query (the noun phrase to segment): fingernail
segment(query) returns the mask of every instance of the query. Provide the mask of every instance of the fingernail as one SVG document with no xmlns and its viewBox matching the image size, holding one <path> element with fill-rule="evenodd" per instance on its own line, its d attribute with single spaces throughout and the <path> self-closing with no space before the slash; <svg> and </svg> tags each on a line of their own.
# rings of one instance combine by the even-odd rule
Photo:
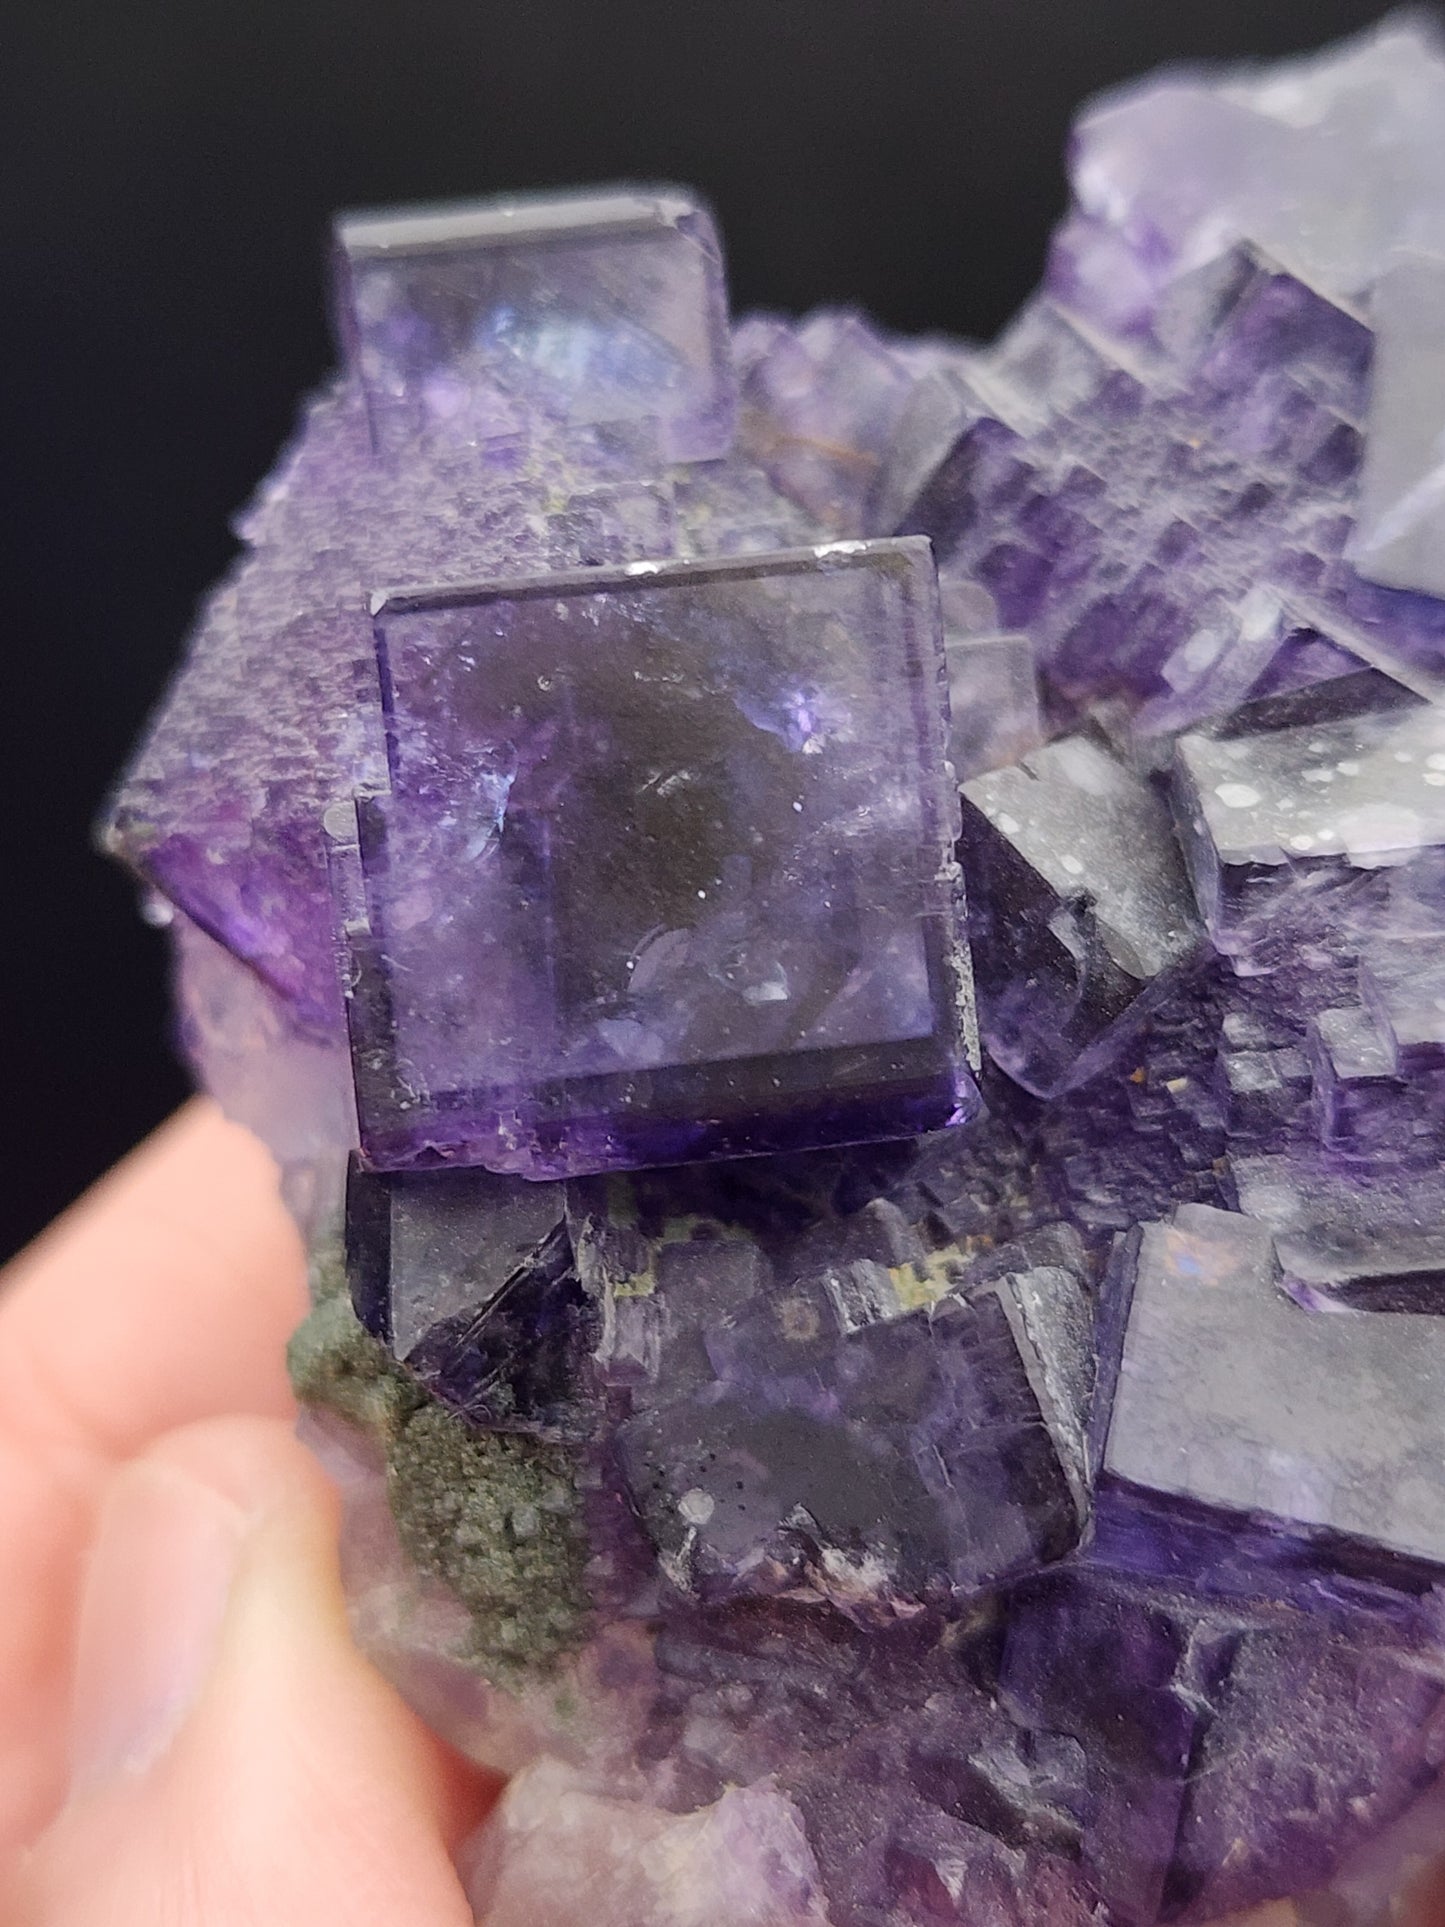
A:
<svg viewBox="0 0 1445 1927">
<path fill-rule="evenodd" d="M 248 1522 L 235 1501 L 198 1479 L 164 1465 L 140 1462 L 119 1474 L 105 1507 L 85 1583 L 79 1625 L 72 1722 L 72 1797 L 146 1770 L 165 1752 L 198 1696 L 213 1661 Z"/>
</svg>

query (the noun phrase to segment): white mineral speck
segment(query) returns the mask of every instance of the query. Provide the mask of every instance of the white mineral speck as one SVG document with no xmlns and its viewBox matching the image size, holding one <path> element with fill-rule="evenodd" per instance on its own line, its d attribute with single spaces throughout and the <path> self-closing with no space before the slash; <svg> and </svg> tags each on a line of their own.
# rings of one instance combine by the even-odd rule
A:
<svg viewBox="0 0 1445 1927">
<path fill-rule="evenodd" d="M 1215 794 L 1226 807 L 1243 809 L 1257 806 L 1262 799 L 1259 791 L 1247 784 L 1235 782 L 1225 782 L 1216 786 Z"/>
<path fill-rule="evenodd" d="M 715 1510 L 715 1501 L 711 1494 L 700 1488 L 692 1488 L 684 1494 L 678 1504 L 678 1512 L 687 1524 L 700 1527 L 708 1522 Z"/>
</svg>

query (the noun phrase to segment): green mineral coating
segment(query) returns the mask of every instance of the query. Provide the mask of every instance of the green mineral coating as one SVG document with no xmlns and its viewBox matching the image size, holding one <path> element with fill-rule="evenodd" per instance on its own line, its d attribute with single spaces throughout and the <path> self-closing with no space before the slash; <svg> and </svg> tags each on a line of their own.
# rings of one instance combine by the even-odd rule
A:
<svg viewBox="0 0 1445 1927">
<path fill-rule="evenodd" d="M 493 1678 L 544 1670 L 584 1637 L 588 1607 L 583 1572 L 587 1555 L 570 1455 L 562 1448 L 518 1435 L 478 1432 L 433 1401 L 408 1415 L 389 1447 L 389 1484 L 392 1509 L 403 1545 L 418 1566 L 442 1579 L 473 1615 L 475 1663 Z"/>
<path fill-rule="evenodd" d="M 571 1458 L 563 1448 L 522 1436 L 476 1431 L 433 1398 L 396 1364 L 390 1353 L 361 1326 L 345 1291 L 323 1296 L 290 1341 L 287 1363 L 298 1399 L 362 1427 L 387 1449 L 389 1500 L 403 1546 L 416 1565 L 444 1582 L 472 1615 L 471 1661 L 485 1674 L 505 1684 L 544 1670 L 584 1637 L 588 1602 L 582 1573 L 587 1555 Z"/>
<path fill-rule="evenodd" d="M 292 1336 L 286 1361 L 298 1400 L 329 1410 L 385 1440 L 395 1435 L 409 1414 L 425 1401 L 426 1394 L 399 1369 L 385 1349 L 360 1325 L 345 1292 L 322 1298 Z"/>
<path fill-rule="evenodd" d="M 348 1291 L 344 1245 L 340 1237 L 324 1237 L 316 1240 L 311 1249 L 308 1265 L 308 1283 L 312 1304 L 320 1305 L 338 1297 L 347 1297 Z"/>
</svg>

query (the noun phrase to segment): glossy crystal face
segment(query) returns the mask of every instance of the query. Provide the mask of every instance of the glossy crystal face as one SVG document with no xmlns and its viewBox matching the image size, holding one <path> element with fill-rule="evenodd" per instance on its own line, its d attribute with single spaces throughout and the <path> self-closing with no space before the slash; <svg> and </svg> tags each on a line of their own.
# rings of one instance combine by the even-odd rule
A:
<svg viewBox="0 0 1445 1927">
<path fill-rule="evenodd" d="M 721 251 L 711 217 L 699 204 L 676 190 L 616 190 L 567 197 L 548 196 L 346 215 L 336 222 L 339 331 L 364 391 L 375 446 L 392 454 L 420 433 L 479 443 L 519 438 L 538 415 L 565 423 L 627 425 L 666 459 L 696 460 L 727 453 L 733 431 L 733 393 Z"/>
<path fill-rule="evenodd" d="M 442 1157 L 540 1176 L 897 1133 L 955 1121 L 975 1103 L 967 1062 L 968 991 L 952 845 L 956 807 L 944 779 L 942 661 L 930 554 L 915 540 L 671 566 L 650 564 L 385 600 L 375 615 L 391 770 L 390 790 L 358 801 L 356 843 L 338 845 L 336 868 L 353 879 L 351 1018 L 365 1150 L 379 1165 Z"/>
</svg>

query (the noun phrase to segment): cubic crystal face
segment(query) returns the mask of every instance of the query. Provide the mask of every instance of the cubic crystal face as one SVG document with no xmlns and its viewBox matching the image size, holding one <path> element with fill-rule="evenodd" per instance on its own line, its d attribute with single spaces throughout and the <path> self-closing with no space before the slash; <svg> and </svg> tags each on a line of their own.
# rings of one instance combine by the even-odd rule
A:
<svg viewBox="0 0 1445 1927">
<path fill-rule="evenodd" d="M 1445 1380 L 1445 1321 L 1404 1313 L 1348 1319 L 1302 1309 L 1281 1291 L 1270 1228 L 1258 1220 L 1196 1206 L 1181 1206 L 1171 1225 L 1147 1225 L 1114 1280 L 1127 1305 L 1099 1470 L 1106 1485 L 1173 1497 L 1248 1519 L 1263 1516 L 1278 1532 L 1304 1540 L 1328 1535 L 1374 1555 L 1395 1555 L 1436 1568 L 1445 1565 L 1445 1484 L 1438 1475 L 1445 1439 L 1440 1389 Z"/>
<path fill-rule="evenodd" d="M 1445 710 L 1418 703 L 1375 713 L 1239 735 L 1184 735 L 1177 746 L 1177 776 L 1187 855 L 1215 944 L 1230 954 L 1270 956 L 1270 944 L 1289 943 L 1331 913 L 1330 896 L 1358 892 L 1371 873 L 1393 868 L 1445 841 Z"/>
<path fill-rule="evenodd" d="M 1024 635 L 954 635 L 945 628 L 952 722 L 948 753 L 959 781 L 1020 761 L 1029 752 L 1042 746 L 1043 739 L 1032 647 Z"/>
<path fill-rule="evenodd" d="M 349 1008 L 363 1149 L 378 1167 L 442 1159 L 541 1177 L 906 1133 L 959 1122 L 977 1107 L 966 1055 L 970 1017 L 953 844 L 957 809 L 944 781 L 942 659 L 930 556 L 925 543 L 907 540 L 696 564 L 640 565 L 385 599 L 376 614 L 391 775 L 390 791 L 358 801 L 356 838 L 335 855 L 351 962 Z"/>
<path fill-rule="evenodd" d="M 1232 1169 L 1241 1210 L 1268 1225 L 1287 1287 L 1304 1302 L 1322 1305 L 1339 1304 L 1398 1312 L 1437 1313 L 1445 1309 L 1445 1177 L 1437 1158 L 1428 1154 L 1418 1168 L 1387 1167 L 1379 1169 L 1300 1150 L 1292 1155 L 1237 1157 Z"/>
<path fill-rule="evenodd" d="M 985 1040 L 995 1061 L 1026 1088 L 1046 1096 L 1086 1079 L 1123 1046 L 1126 1021 L 1141 1021 L 1149 1001 L 1166 992 L 1170 977 L 1200 953 L 1202 931 L 1163 799 L 1093 739 L 1063 738 L 1009 766 L 964 782 L 962 852 L 974 885 L 971 929 Z"/>
<path fill-rule="evenodd" d="M 551 1438 L 579 1435 L 577 1376 L 593 1338 L 594 1314 L 578 1288 L 565 1229 L 562 1187 L 496 1175 L 488 1171 L 373 1173 L 353 1162 L 347 1189 L 347 1250 L 350 1293 L 358 1319 L 429 1390 L 474 1424 Z"/>
<path fill-rule="evenodd" d="M 1079 1540 L 1088 1513 L 1084 1434 L 1091 1381 L 1090 1304 L 1083 1248 L 1067 1236 L 1000 1248 L 986 1267 L 974 1265 L 963 1242 L 909 1221 L 909 1187 L 873 1188 L 864 1172 L 815 1158 L 790 1170 L 722 1172 L 716 1185 L 666 1174 L 575 1187 L 574 1232 L 579 1273 L 601 1308 L 600 1376 L 627 1405 L 615 1433 L 623 1485 L 673 1584 L 705 1600 L 752 1594 L 820 1598 L 865 1621 L 953 1602 L 1061 1557 Z"/>
<path fill-rule="evenodd" d="M 652 438 L 665 460 L 697 460 L 725 454 L 732 441 L 734 401 L 721 251 L 711 217 L 698 203 L 676 191 L 614 191 L 569 197 L 547 196 L 351 214 L 336 222 L 338 326 L 348 359 L 361 381 L 375 446 L 393 450 L 422 432 L 484 442 L 522 435 L 536 414 L 575 424 L 624 424 Z"/>
<path fill-rule="evenodd" d="M 1362 573 L 1381 583 L 1445 594 L 1445 570 L 1439 559 L 1445 491 L 1440 452 L 1445 420 L 1439 399 L 1445 375 L 1445 353 L 1439 331 L 1439 316 L 1445 296 L 1445 261 L 1436 255 L 1403 250 L 1390 257 L 1372 292 L 1371 316 L 1377 342 L 1372 367 L 1370 425 L 1361 477 L 1359 512 L 1348 552 Z"/>
</svg>

